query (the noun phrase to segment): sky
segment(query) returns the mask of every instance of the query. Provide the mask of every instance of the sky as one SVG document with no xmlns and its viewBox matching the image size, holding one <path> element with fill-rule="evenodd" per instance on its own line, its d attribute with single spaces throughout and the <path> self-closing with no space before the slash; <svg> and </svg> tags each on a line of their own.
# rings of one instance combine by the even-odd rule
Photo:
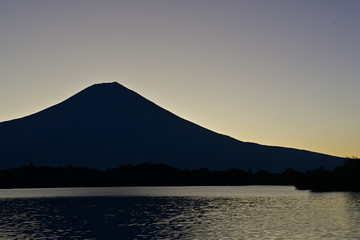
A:
<svg viewBox="0 0 360 240">
<path fill-rule="evenodd" d="M 59 1 L 37 0 L 0 0 L 0 122 L 22 117 L 37 112 L 60 102 L 87 87 L 96 83 L 116 81 L 175 114 L 209 129 L 248 142 L 304 149 L 339 156 L 360 156 L 360 0 L 270 0 L 135 0 L 124 1 L 96 0 L 63 0 Z"/>
</svg>

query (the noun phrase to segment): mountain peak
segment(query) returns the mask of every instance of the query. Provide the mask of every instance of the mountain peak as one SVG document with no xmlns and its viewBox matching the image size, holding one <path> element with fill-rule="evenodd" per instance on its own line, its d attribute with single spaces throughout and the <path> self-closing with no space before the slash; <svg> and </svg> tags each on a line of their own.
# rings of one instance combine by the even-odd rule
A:
<svg viewBox="0 0 360 240">
<path fill-rule="evenodd" d="M 124 86 L 119 83 L 115 81 L 113 82 L 108 82 L 98 83 L 94 84 L 87 88 L 93 88 L 97 87 L 95 88 L 108 87 L 118 87 L 120 86 L 125 88 Z"/>
<path fill-rule="evenodd" d="M 89 90 L 95 91 L 109 91 L 113 90 L 114 91 L 125 90 L 132 91 L 129 89 L 117 82 L 103 82 L 105 83 L 100 83 L 94 84 L 86 88 L 82 91 L 81 92 Z"/>
<path fill-rule="evenodd" d="M 96 85 L 122 85 L 120 84 L 116 81 L 112 82 L 105 82 L 93 84 Z"/>
<path fill-rule="evenodd" d="M 9 168 L 29 165 L 30 161 L 37 166 L 64 166 L 68 165 L 98 168 L 103 169 L 116 167 L 125 164 L 138 164 L 143 162 L 162 163 L 183 169 L 187 168 L 191 169 L 205 167 L 212 169 L 225 169 L 234 168 L 275 171 L 279 172 L 289 168 L 300 170 L 313 169 L 322 165 L 328 169 L 341 163 L 339 158 L 311 152 L 286 148 L 272 147 L 242 142 L 211 131 L 179 117 L 162 108 L 131 90 L 115 82 L 92 85 L 64 101 L 42 111 L 21 119 L 0 123 L 0 168 Z"/>
<path fill-rule="evenodd" d="M 139 97 L 140 95 L 118 83 L 119 82 L 109 82 L 107 83 L 100 83 L 92 85 L 88 87 L 71 97 L 65 101 L 79 101 L 86 105 L 90 105 L 96 102 L 108 102 L 109 104 L 119 102 L 117 101 L 135 99 Z"/>
</svg>

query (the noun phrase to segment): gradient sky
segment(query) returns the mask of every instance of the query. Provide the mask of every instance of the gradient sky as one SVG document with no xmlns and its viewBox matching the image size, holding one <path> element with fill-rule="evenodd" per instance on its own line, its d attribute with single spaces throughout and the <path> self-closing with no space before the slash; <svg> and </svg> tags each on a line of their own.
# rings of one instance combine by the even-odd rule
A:
<svg viewBox="0 0 360 240">
<path fill-rule="evenodd" d="M 360 156 L 360 1 L 320 0 L 249 0 L 245 1 L 235 0 L 142 0 L 117 1 L 97 0 L 64 0 L 58 1 L 0 0 L 0 121 L 22 117 L 41 110 L 64 100 L 79 91 L 95 83 L 116 81 L 163 107 L 182 117 L 212 130 L 245 141 L 310 150 L 340 156 Z"/>
</svg>

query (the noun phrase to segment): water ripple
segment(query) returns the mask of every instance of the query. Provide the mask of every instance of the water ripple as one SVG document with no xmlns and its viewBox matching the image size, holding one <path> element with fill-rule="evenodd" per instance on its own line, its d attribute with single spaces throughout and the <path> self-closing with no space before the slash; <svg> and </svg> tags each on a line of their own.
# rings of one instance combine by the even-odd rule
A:
<svg viewBox="0 0 360 240">
<path fill-rule="evenodd" d="M 308 193 L 304 194 L 250 194 L 231 196 L 227 193 L 223 196 L 169 196 L 124 196 L 33 198 L 6 198 L 0 199 L 0 239 L 360 239 L 360 195 L 347 193 Z"/>
</svg>

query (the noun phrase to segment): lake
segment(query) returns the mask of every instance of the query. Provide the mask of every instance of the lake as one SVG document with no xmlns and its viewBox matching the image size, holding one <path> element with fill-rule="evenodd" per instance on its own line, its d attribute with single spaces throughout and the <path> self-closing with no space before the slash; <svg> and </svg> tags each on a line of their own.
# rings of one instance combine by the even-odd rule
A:
<svg viewBox="0 0 360 240">
<path fill-rule="evenodd" d="M 360 194 L 339 192 L 335 193 L 314 193 L 307 191 L 299 191 L 289 186 L 244 186 L 222 187 L 128 187 L 94 188 L 20 189 L 0 190 L 0 239 L 360 239 Z"/>
</svg>

